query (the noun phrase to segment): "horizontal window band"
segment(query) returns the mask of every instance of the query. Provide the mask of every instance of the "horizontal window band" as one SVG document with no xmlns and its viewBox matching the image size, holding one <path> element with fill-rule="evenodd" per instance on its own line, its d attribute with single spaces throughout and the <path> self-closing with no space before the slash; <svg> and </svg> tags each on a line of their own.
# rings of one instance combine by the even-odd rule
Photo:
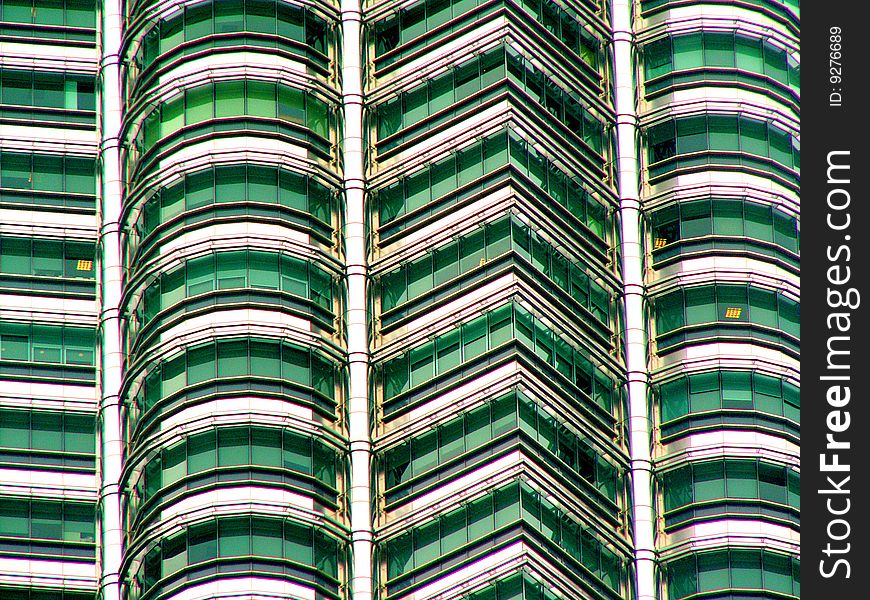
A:
<svg viewBox="0 0 870 600">
<path fill-rule="evenodd" d="M 784 168 L 770 160 L 737 153 L 726 155 L 719 153 L 710 152 L 681 157 L 676 157 L 663 162 L 659 165 L 650 165 L 649 170 L 649 185 L 658 185 L 669 179 L 679 175 L 712 170 L 720 170 L 739 172 L 769 178 L 794 192 L 799 192 L 800 180 L 799 174 Z"/>
<path fill-rule="evenodd" d="M 800 353 L 798 340 L 780 332 L 774 332 L 758 327 L 750 325 L 736 325 L 728 323 L 719 323 L 718 325 L 685 327 L 683 331 L 656 337 L 656 351 L 660 356 L 698 343 L 727 342 L 747 342 L 783 351 L 793 357 L 798 357 Z"/>
<path fill-rule="evenodd" d="M 800 29 L 800 21 L 799 0 L 741 0 L 740 5 L 757 10 L 787 26 L 790 32 L 798 37 Z M 642 0 L 640 8 L 642 18 L 646 19 L 665 11 L 693 4 L 696 0 Z M 732 0 L 703 0 L 708 4 L 716 5 L 723 4 L 734 7 Z"/>
<path fill-rule="evenodd" d="M 124 330 L 128 336 L 128 362 L 133 362 L 150 348 L 152 344 L 161 342 L 158 335 L 175 326 L 185 319 L 211 312 L 241 309 L 276 307 L 278 311 L 312 321 L 320 332 L 325 337 L 335 333 L 336 314 L 315 300 L 298 296 L 289 291 L 265 288 L 241 287 L 206 291 L 180 300 L 154 314 L 148 320 L 142 319 L 141 306 L 125 311 L 128 317 Z M 330 304 L 334 304 L 336 298 L 330 298 Z"/>
<path fill-rule="evenodd" d="M 70 543 L 61 545 L 57 542 L 43 542 L 35 540 L 26 540 L 16 541 L 0 537 L 0 556 L 29 560 L 37 560 L 41 558 L 45 560 L 93 563 L 96 556 L 96 546 L 92 543 L 87 545 Z"/>
<path fill-rule="evenodd" d="M 491 553 L 494 547 L 507 545 L 516 538 L 526 538 L 544 546 L 544 555 L 557 555 L 571 564 L 572 570 L 585 576 L 584 581 L 593 589 L 610 597 L 619 597 L 625 578 L 628 555 L 620 557 L 624 549 L 611 550 L 607 542 L 591 528 L 577 521 L 521 480 L 502 486 L 453 510 L 409 528 L 405 532 L 381 543 L 382 561 L 387 561 L 387 590 L 389 595 L 420 586 L 423 582 L 440 577 L 462 564 Z"/>
<path fill-rule="evenodd" d="M 307 496 L 313 499 L 313 510 L 323 512 L 337 512 L 340 508 L 338 493 L 333 489 L 319 483 L 316 479 L 304 478 L 298 474 L 280 474 L 278 469 L 254 468 L 222 468 L 188 477 L 173 484 L 148 500 L 136 510 L 129 508 L 125 517 L 128 537 L 137 538 L 147 534 L 150 528 L 159 524 L 163 511 L 169 510 L 176 503 L 194 498 L 199 494 L 216 493 L 235 490 L 246 487 L 255 489 L 282 490 L 293 494 Z"/>
<path fill-rule="evenodd" d="M 661 444 L 668 444 L 679 440 L 695 433 L 732 429 L 751 430 L 769 434 L 782 435 L 794 443 L 798 443 L 800 439 L 800 426 L 784 418 L 780 418 L 757 411 L 733 410 L 720 410 L 704 414 L 692 415 L 661 425 Z"/>
<path fill-rule="evenodd" d="M 730 547 L 730 548 L 695 553 L 667 561 L 663 566 L 663 573 L 667 587 L 667 600 L 682 600 L 692 598 L 722 598 L 723 593 L 728 600 L 737 600 L 741 595 L 762 598 L 800 598 L 800 559 L 792 555 L 753 548 Z"/>
<path fill-rule="evenodd" d="M 601 254 L 607 254 L 609 242 L 613 237 L 613 211 L 615 200 L 598 190 L 590 191 L 587 182 L 573 177 L 547 157 L 537 152 L 527 140 L 522 140 L 508 130 L 489 136 L 394 183 L 374 190 L 370 195 L 378 213 L 380 244 L 389 245 L 401 235 L 418 229 L 450 208 L 458 209 L 480 199 L 485 194 L 492 194 L 500 187 L 515 186 L 518 194 L 526 194 L 546 207 L 547 211 L 566 211 L 581 225 L 572 231 Z"/>
<path fill-rule="evenodd" d="M 596 488 L 593 482 L 588 481 L 557 458 L 553 452 L 545 449 L 541 442 L 535 440 L 525 431 L 515 428 L 482 445 L 403 483 L 385 491 L 385 513 L 398 510 L 422 496 L 439 488 L 456 479 L 469 475 L 482 466 L 517 451 L 521 451 L 540 464 L 533 464 L 557 479 L 571 491 L 588 503 L 598 517 L 611 523 L 615 528 L 620 526 L 617 516 L 624 501 L 624 482 L 614 483 L 614 499 L 609 498 L 608 494 Z"/>
<path fill-rule="evenodd" d="M 797 112 L 799 105 L 799 93 L 765 76 L 715 69 L 704 69 L 699 72 L 664 76 L 644 85 L 644 90 L 647 101 L 652 101 L 674 92 L 702 87 L 729 88 L 735 87 L 749 91 L 762 93 L 780 103 Z"/>
<path fill-rule="evenodd" d="M 697 258 L 704 258 L 715 255 L 742 256 L 750 259 L 769 260 L 797 277 L 800 273 L 799 255 L 777 246 L 748 238 L 739 239 L 710 236 L 706 239 L 684 240 L 675 242 L 667 247 L 653 251 L 653 269 L 661 269 L 681 261 Z"/>
<path fill-rule="evenodd" d="M 741 520 L 756 520 L 764 522 L 770 522 L 777 525 L 794 526 L 799 530 L 800 520 L 800 511 L 786 506 L 778 506 L 767 502 L 749 499 L 742 501 L 731 499 L 727 501 L 711 502 L 703 508 L 689 507 L 664 515 L 665 533 L 672 533 L 677 529 L 714 521 L 719 522 L 732 519 Z"/>
<path fill-rule="evenodd" d="M 7 290 L 17 295 L 30 295 L 34 296 L 47 295 L 53 296 L 58 295 L 72 299 L 89 300 L 95 300 L 96 286 L 95 281 L 85 281 L 48 276 L 44 277 L 24 276 L 19 277 L 0 275 L 0 293 Z"/>
<path fill-rule="evenodd" d="M 420 20 L 428 3 L 421 2 L 402 11 L 397 15 L 376 21 L 370 26 L 374 31 L 376 77 L 383 77 L 404 64 L 421 56 L 435 44 L 446 44 L 487 21 L 506 18 L 512 27 L 526 27 L 525 34 L 532 35 L 544 45 L 549 45 L 551 36 L 566 46 L 573 56 L 558 55 L 572 66 L 600 92 L 602 77 L 599 65 L 604 62 L 601 47 L 607 26 L 597 18 L 598 7 L 588 13 L 592 18 L 585 23 L 577 17 L 588 17 L 583 13 L 568 13 L 556 5 L 546 5 L 542 8 L 522 0 L 489 2 L 485 0 L 476 2 L 453 2 L 453 17 L 448 16 L 450 5 L 433 18 L 432 28 L 427 32 L 419 30 L 428 28 L 427 19 Z M 590 33 L 589 29 L 596 29 L 601 39 Z M 548 28 L 541 27 L 541 21 L 546 21 Z M 435 8 L 430 1 L 429 8 Z"/>
<path fill-rule="evenodd" d="M 329 141 L 297 125 L 276 119 L 256 118 L 241 116 L 233 119 L 217 119 L 201 124 L 193 125 L 161 140 L 139 158 L 131 161 L 128 152 L 122 160 L 129 181 L 134 182 L 142 178 L 170 156 L 180 151 L 183 147 L 210 140 L 247 136 L 261 137 L 272 140 L 283 141 L 292 140 L 304 144 L 307 151 L 331 165 L 335 149 Z"/>
<path fill-rule="evenodd" d="M 158 427 L 161 421 L 194 405 L 221 399 L 229 399 L 254 395 L 301 405 L 311 408 L 321 416 L 334 422 L 337 418 L 336 413 L 337 404 L 330 401 L 321 394 L 305 386 L 288 382 L 275 382 L 256 377 L 248 377 L 252 381 L 247 382 L 241 377 L 235 381 L 224 378 L 208 383 L 192 386 L 161 403 L 139 418 L 127 416 L 128 439 L 132 445 L 136 440 L 151 433 L 153 428 Z"/>
<path fill-rule="evenodd" d="M 182 587 L 189 581 L 209 578 L 221 573 L 238 573 L 244 571 L 261 571 L 317 585 L 330 597 L 338 598 L 339 577 L 348 571 L 347 540 L 323 529 L 293 519 L 246 515 L 218 517 L 188 525 L 153 544 L 133 543 L 122 568 L 128 581 L 128 597 L 132 600 L 164 593 Z"/>
<path fill-rule="evenodd" d="M 543 105 L 543 97 L 537 103 L 511 79 L 505 78 L 461 101 L 451 102 L 443 109 L 410 126 L 402 127 L 388 137 L 381 137 L 382 119 L 379 123 L 377 161 L 382 162 L 429 137 L 446 130 L 467 119 L 469 112 L 479 113 L 505 102 L 509 104 L 510 109 L 532 117 L 546 127 L 550 133 L 557 135 L 576 151 L 574 158 L 579 160 L 600 179 L 604 179 L 610 167 L 608 159 L 613 141 L 608 124 L 595 122 L 602 127 L 597 134 L 601 138 L 596 141 L 583 139 L 583 128 L 576 122 L 586 120 L 585 115 L 577 114 L 570 119 L 556 115 Z M 376 108 L 382 116 L 386 112 L 393 116 L 400 109 L 387 103 Z M 400 96 L 403 102 L 408 93 L 414 92 L 416 88 Z M 559 113 L 559 105 L 552 109 Z"/>
<path fill-rule="evenodd" d="M 613 348 L 614 334 L 609 313 L 613 312 L 616 295 L 615 291 L 611 294 L 599 287 L 596 291 L 607 297 L 605 306 L 581 303 L 583 292 L 576 292 L 572 295 L 554 282 L 550 277 L 533 267 L 528 259 L 517 252 L 513 251 L 494 259 L 488 260 L 469 272 L 442 284 L 399 306 L 383 313 L 380 319 L 380 333 L 386 333 L 409 322 L 424 309 L 428 311 L 441 307 L 468 293 L 474 288 L 508 274 L 516 274 L 543 295 L 554 297 L 557 302 L 563 302 L 578 320 L 578 325 L 582 325 L 594 338 L 596 343 L 606 348 Z M 608 322 L 602 322 L 601 317 L 605 317 Z"/>
<path fill-rule="evenodd" d="M 332 600 L 341 600 L 340 586 L 321 574 L 301 567 L 291 562 L 257 555 L 246 560 L 242 557 L 231 557 L 214 559 L 206 562 L 190 566 L 149 586 L 147 592 L 138 593 L 134 591 L 128 591 L 127 596 L 130 600 L 161 598 L 183 591 L 185 588 L 215 582 L 218 586 L 223 579 L 238 580 L 246 575 L 253 578 L 261 578 L 274 579 L 276 587 L 291 582 L 297 585 L 312 587 L 320 598 Z"/>
<path fill-rule="evenodd" d="M 601 412 L 618 415 L 622 409 L 622 393 L 618 383 L 619 375 L 611 376 L 610 368 L 592 362 L 588 356 L 572 344 L 572 338 L 562 332 L 556 332 L 517 302 L 513 300 L 476 318 L 413 347 L 396 357 L 383 362 L 376 376 L 383 385 L 382 402 L 386 416 L 438 390 L 455 386 L 458 380 L 467 378 L 474 372 L 496 361 L 498 355 L 502 357 L 513 354 L 519 349 L 521 354 L 538 354 L 536 361 L 540 361 L 556 380 L 560 379 L 574 391 L 581 392 L 577 397 L 590 398 Z"/>
<path fill-rule="evenodd" d="M 138 245 L 134 245 L 129 235 L 131 249 L 135 254 L 128 259 L 128 268 L 132 269 L 138 264 L 143 264 L 156 258 L 162 246 L 190 232 L 201 228 L 232 223 L 237 224 L 242 221 L 258 224 L 275 225 L 295 227 L 306 232 L 317 242 L 325 246 L 331 246 L 335 233 L 335 229 L 325 226 L 322 222 L 295 209 L 277 205 L 258 202 L 239 201 L 222 205 L 212 205 L 186 212 L 164 225 L 160 226 Z"/>
<path fill-rule="evenodd" d="M 284 41 L 279 37 L 248 32 L 229 35 L 224 34 L 179 47 L 161 56 L 141 71 L 137 72 L 132 68 L 128 69 L 126 81 L 128 87 L 127 98 L 130 105 L 135 105 L 151 93 L 160 89 L 160 80 L 176 69 L 191 61 L 207 59 L 219 60 L 222 55 L 253 51 L 265 56 L 304 62 L 307 74 L 313 74 L 324 82 L 332 83 L 329 79 L 332 74 L 330 68 L 332 64 L 328 57 L 299 44 Z"/>
</svg>

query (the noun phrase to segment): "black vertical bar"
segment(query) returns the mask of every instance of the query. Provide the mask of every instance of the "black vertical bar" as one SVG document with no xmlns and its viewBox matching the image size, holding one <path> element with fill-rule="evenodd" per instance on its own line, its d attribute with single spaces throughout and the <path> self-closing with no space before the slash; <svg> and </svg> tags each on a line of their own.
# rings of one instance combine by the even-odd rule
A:
<svg viewBox="0 0 870 600">
<path fill-rule="evenodd" d="M 802 430 L 801 451 L 802 511 L 801 544 L 802 597 L 814 600 L 867 598 L 870 569 L 866 564 L 868 537 L 866 510 L 870 509 L 870 418 L 867 375 L 870 370 L 868 340 L 870 250 L 870 214 L 866 208 L 870 175 L 866 121 L 870 108 L 863 82 L 870 74 L 867 40 L 870 30 L 862 16 L 867 3 L 847 0 L 811 1 L 802 3 L 801 28 L 801 145 L 803 149 L 801 199 L 802 223 L 801 360 Z"/>
</svg>

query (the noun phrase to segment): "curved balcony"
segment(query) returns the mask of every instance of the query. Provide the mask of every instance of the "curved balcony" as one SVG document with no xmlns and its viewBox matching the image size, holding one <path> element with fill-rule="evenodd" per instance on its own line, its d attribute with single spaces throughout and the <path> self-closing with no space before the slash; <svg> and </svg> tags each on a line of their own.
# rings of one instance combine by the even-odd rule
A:
<svg viewBox="0 0 870 600">
<path fill-rule="evenodd" d="M 124 514 L 128 532 L 122 573 L 124 600 L 165 599 L 217 589 L 264 589 L 284 597 L 340 598 L 347 583 L 346 458 L 342 404 L 344 397 L 341 262 L 336 236 L 341 225 L 337 8 L 329 3 L 297 3 L 272 0 L 169 2 L 145 0 L 129 4 L 122 48 L 125 112 L 122 133 L 124 286 L 122 333 L 127 354 L 122 394 L 122 426 L 126 452 Z"/>
<path fill-rule="evenodd" d="M 201 59 L 214 60 L 222 54 L 253 50 L 262 55 L 274 55 L 303 63 L 303 71 L 325 82 L 334 81 L 337 75 L 337 16 L 334 8 L 327 3 L 307 5 L 271 0 L 248 0 L 235 2 L 191 2 L 181 6 L 167 17 L 162 17 L 158 6 L 138 5 L 131 16 L 122 52 L 126 59 L 125 84 L 127 102 L 132 103 L 149 88 L 158 83 L 160 78 L 180 64 Z"/>
<path fill-rule="evenodd" d="M 764 599 L 800 598 L 800 559 L 790 555 L 758 548 L 730 547 L 726 549 L 694 553 L 667 562 L 664 567 L 666 580 L 666 600 L 678 600 L 713 597 L 724 600 L 734 600 L 745 597 Z"/>
</svg>

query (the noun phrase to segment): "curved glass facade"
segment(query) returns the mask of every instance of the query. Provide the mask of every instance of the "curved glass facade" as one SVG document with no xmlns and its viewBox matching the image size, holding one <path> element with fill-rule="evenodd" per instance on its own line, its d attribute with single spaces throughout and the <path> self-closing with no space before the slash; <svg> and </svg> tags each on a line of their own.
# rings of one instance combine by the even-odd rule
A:
<svg viewBox="0 0 870 600">
<path fill-rule="evenodd" d="M 126 225 L 122 243 L 128 274 L 124 282 L 122 335 L 126 354 L 122 427 L 128 451 L 124 479 L 129 489 L 122 506 L 126 534 L 122 594 L 126 600 L 183 594 L 186 588 L 218 588 L 227 578 L 253 582 L 276 578 L 336 599 L 349 578 L 346 489 L 343 356 L 341 250 L 334 242 L 340 222 L 338 183 L 342 176 L 338 148 L 340 125 L 337 12 L 332 5 L 250 0 L 243 2 L 182 2 L 172 11 L 164 1 L 129 4 L 123 43 L 127 61 L 121 75 L 127 105 L 122 126 L 123 220 Z M 217 516 L 204 521 L 199 513 L 205 508 Z"/>
<path fill-rule="evenodd" d="M 797 0 L 754 0 L 738 4 L 710 1 L 643 0 L 638 35 L 643 64 L 638 67 L 643 175 L 649 298 L 653 313 L 651 362 L 656 473 L 655 480 L 660 597 L 675 600 L 687 598 L 799 597 L 800 515 L 799 507 L 800 203 L 800 99 L 799 6 Z"/>
<path fill-rule="evenodd" d="M 239 597 L 284 600 L 738 600 L 799 597 L 800 285 L 800 11 L 796 0 L 269 0 L 0 0 L 0 305 L 0 597 L 18 600 L 174 600 Z"/>
<path fill-rule="evenodd" d="M 632 595 L 631 525 L 617 507 L 627 506 L 627 440 L 621 424 L 626 414 L 618 226 L 614 172 L 614 106 L 607 78 L 613 74 L 612 58 L 605 49 L 610 33 L 609 17 L 598 3 L 425 1 L 404 4 L 373 2 L 366 55 L 374 69 L 363 82 L 371 101 L 367 171 L 371 182 L 367 197 L 373 237 L 369 250 L 372 283 L 372 398 L 375 475 L 374 536 L 385 541 L 375 554 L 375 576 L 383 596 L 426 597 L 443 589 L 451 598 L 470 582 L 500 596 L 542 593 L 516 566 L 541 554 L 548 570 L 589 598 L 623 598 Z M 508 473 L 517 473 L 522 483 L 504 483 Z M 448 495 L 460 498 L 450 507 L 443 501 Z"/>
</svg>

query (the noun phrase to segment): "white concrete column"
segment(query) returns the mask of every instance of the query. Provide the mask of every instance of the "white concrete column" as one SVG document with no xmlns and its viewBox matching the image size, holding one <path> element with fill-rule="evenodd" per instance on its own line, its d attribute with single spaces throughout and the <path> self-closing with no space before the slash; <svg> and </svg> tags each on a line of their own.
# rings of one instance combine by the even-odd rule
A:
<svg viewBox="0 0 870 600">
<path fill-rule="evenodd" d="M 100 91 L 99 205 L 101 218 L 99 237 L 100 259 L 99 299 L 100 305 L 100 400 L 99 417 L 101 446 L 100 451 L 100 587 L 103 600 L 120 600 L 120 570 L 123 553 L 123 533 L 121 515 L 121 493 L 120 482 L 123 458 L 119 393 L 121 388 L 123 359 L 120 331 L 120 308 L 123 274 L 121 262 L 120 218 L 122 195 L 119 138 L 121 119 L 120 56 L 122 19 L 120 0 L 110 0 L 101 4 L 99 85 Z"/>
<path fill-rule="evenodd" d="M 354 600 L 371 600 L 373 592 L 371 489 L 370 484 L 371 460 L 371 440 L 369 416 L 369 348 L 367 314 L 367 258 L 365 222 L 364 139 L 363 121 L 361 7 L 360 0 L 341 0 L 342 35 L 342 68 L 344 124 L 344 186 L 346 201 L 346 221 L 344 231 L 347 295 L 346 316 L 349 375 L 348 415 L 351 464 L 350 493 L 350 516 L 352 536 L 352 569 L 351 594 Z"/>
<path fill-rule="evenodd" d="M 624 334 L 628 377 L 629 433 L 633 503 L 632 509 L 637 585 L 636 600 L 654 600 L 658 597 L 656 581 L 655 525 L 653 503 L 650 425 L 648 405 L 648 382 L 647 329 L 645 319 L 645 290 L 643 276 L 644 249 L 641 233 L 641 206 L 639 198 L 639 165 L 637 153 L 637 132 L 635 64 L 632 0 L 613 0 L 612 11 L 614 38 L 614 76 L 618 158 L 618 189 L 620 198 L 621 248 L 623 268 L 625 312 Z"/>
</svg>

